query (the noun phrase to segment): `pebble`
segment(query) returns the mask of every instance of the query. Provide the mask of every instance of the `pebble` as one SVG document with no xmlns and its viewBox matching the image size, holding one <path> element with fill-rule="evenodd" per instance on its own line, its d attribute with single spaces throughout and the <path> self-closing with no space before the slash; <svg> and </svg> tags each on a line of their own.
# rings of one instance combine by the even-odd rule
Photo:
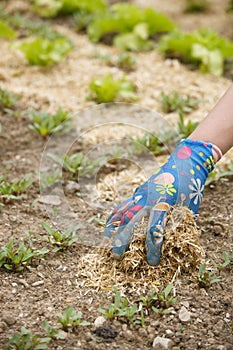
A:
<svg viewBox="0 0 233 350">
<path fill-rule="evenodd" d="M 67 192 L 75 193 L 76 192 L 80 190 L 80 185 L 77 183 L 73 181 L 69 181 L 65 188 Z"/>
<path fill-rule="evenodd" d="M 2 320 L 9 326 L 10 326 L 16 323 L 16 321 L 15 317 L 14 317 L 10 314 L 5 313 L 7 312 L 3 312 L 2 315 Z"/>
<path fill-rule="evenodd" d="M 40 281 L 37 281 L 33 283 L 32 284 L 33 287 L 39 286 L 44 284 L 44 281 L 42 280 L 38 280 Z"/>
<path fill-rule="evenodd" d="M 159 337 L 154 338 L 153 344 L 152 347 L 157 350 L 169 350 L 171 349 L 173 344 L 172 340 L 167 338 L 163 338 L 158 336 Z"/>
<path fill-rule="evenodd" d="M 179 313 L 179 317 L 180 321 L 185 322 L 189 322 L 191 318 L 191 314 L 187 309 L 185 306 L 182 306 L 180 309 Z"/>
<path fill-rule="evenodd" d="M 59 206 L 61 203 L 61 198 L 60 200 L 59 196 L 53 195 L 44 195 L 46 196 L 42 196 L 39 198 L 39 202 L 45 204 L 56 206 Z"/>
<path fill-rule="evenodd" d="M 102 316 L 100 316 L 96 318 L 94 322 L 95 329 L 96 328 L 103 326 L 106 321 L 106 319 Z"/>
<path fill-rule="evenodd" d="M 131 330 L 127 330 L 129 329 L 125 330 L 123 333 L 123 336 L 129 341 L 131 341 L 135 339 L 135 337 Z"/>
</svg>

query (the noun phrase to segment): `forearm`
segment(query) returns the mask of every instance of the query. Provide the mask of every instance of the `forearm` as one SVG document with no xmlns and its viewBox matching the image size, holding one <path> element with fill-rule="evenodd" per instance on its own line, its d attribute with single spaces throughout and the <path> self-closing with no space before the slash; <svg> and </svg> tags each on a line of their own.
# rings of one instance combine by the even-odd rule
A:
<svg viewBox="0 0 233 350">
<path fill-rule="evenodd" d="M 212 143 L 219 147 L 223 154 L 227 152 L 233 145 L 233 84 L 227 91 L 207 116 L 192 133 L 188 138 L 195 140 L 200 140 Z"/>
</svg>

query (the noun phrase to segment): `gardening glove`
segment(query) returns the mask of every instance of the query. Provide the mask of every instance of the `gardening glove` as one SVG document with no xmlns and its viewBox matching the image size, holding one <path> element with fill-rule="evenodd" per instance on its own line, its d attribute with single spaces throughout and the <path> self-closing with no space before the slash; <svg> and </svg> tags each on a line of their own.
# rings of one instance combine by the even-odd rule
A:
<svg viewBox="0 0 233 350">
<path fill-rule="evenodd" d="M 149 213 L 150 214 L 149 223 L 146 232 L 146 244 L 147 260 L 150 265 L 157 265 L 160 259 L 162 243 L 163 243 L 163 234 L 165 227 L 167 214 L 170 208 L 179 203 L 186 206 L 195 214 L 197 214 L 202 199 L 204 186 L 208 174 L 212 171 L 217 160 L 221 158 L 221 152 L 218 147 L 207 142 L 197 141 L 189 139 L 184 139 L 178 145 L 176 149 L 165 164 L 162 165 L 148 180 L 135 190 L 133 196 L 127 199 L 116 207 L 107 220 L 105 228 L 104 237 L 105 242 L 113 239 L 113 246 L 112 251 L 114 256 L 120 259 L 128 247 L 133 233 L 134 226 L 139 219 Z"/>
</svg>

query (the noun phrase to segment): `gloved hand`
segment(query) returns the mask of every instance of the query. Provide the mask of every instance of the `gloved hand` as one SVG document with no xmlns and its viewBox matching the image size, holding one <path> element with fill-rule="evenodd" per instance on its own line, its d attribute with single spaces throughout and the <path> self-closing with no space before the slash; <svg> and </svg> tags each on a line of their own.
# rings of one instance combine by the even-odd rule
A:
<svg viewBox="0 0 233 350">
<path fill-rule="evenodd" d="M 163 241 L 163 234 L 166 221 L 166 217 L 170 207 L 180 203 L 188 207 L 195 214 L 197 214 L 202 198 L 203 194 L 204 185 L 209 172 L 213 170 L 215 164 L 216 150 L 222 153 L 218 148 L 210 143 L 188 139 L 184 139 L 178 145 L 176 149 L 165 164 L 160 167 L 146 182 L 136 189 L 133 195 L 115 208 L 106 223 L 104 235 L 105 240 L 113 238 L 113 245 L 112 252 L 116 258 L 120 258 L 128 247 L 132 236 L 134 226 L 138 220 L 149 212 L 150 214 L 149 223 L 146 232 L 146 242 L 147 260 L 150 265 L 155 265 L 159 263 L 161 252 L 161 248 Z"/>
</svg>

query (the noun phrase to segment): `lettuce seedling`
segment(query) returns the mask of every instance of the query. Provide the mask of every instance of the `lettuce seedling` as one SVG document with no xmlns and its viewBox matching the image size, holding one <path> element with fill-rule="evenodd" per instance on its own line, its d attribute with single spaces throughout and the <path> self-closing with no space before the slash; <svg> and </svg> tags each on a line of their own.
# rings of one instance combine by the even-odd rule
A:
<svg viewBox="0 0 233 350">
<path fill-rule="evenodd" d="M 169 95 L 168 95 L 163 92 L 161 94 L 161 104 L 163 112 L 168 113 L 174 112 L 183 113 L 189 113 L 191 112 L 199 106 L 200 100 L 189 95 L 181 96 L 177 91 L 173 91 L 173 93 Z"/>
<path fill-rule="evenodd" d="M 51 40 L 39 36 L 35 39 L 31 41 L 26 41 L 19 44 L 15 45 L 15 47 L 24 53 L 27 60 L 30 65 L 50 66 L 50 65 L 61 62 L 70 51 L 72 47 L 71 42 L 67 39 L 63 37 L 58 38 Z"/>
<path fill-rule="evenodd" d="M 16 34 L 12 28 L 6 23 L 5 22 L 0 20 L 0 38 L 7 39 L 14 39 L 16 38 Z"/>
<path fill-rule="evenodd" d="M 169 18 L 162 14 L 157 12 L 150 8 L 143 9 L 137 6 L 132 4 L 123 3 L 119 3 L 110 7 L 109 11 L 106 11 L 100 18 L 96 17 L 89 25 L 87 30 L 89 37 L 92 41 L 97 42 L 103 38 L 107 34 L 112 34 L 129 33 L 133 31 L 135 27 L 139 24 L 144 23 L 148 26 L 148 30 L 149 36 L 153 36 L 155 34 L 159 32 L 168 32 L 173 29 L 175 25 Z"/>
<path fill-rule="evenodd" d="M 116 100 L 126 101 L 130 102 L 131 101 L 136 101 L 138 98 L 135 92 L 136 89 L 134 83 L 126 79 L 124 75 L 121 79 L 114 79 L 111 73 L 107 73 L 104 77 L 96 78 L 92 79 L 89 86 L 90 90 L 90 95 L 89 93 L 88 99 L 94 100 L 98 103 L 105 103 L 112 102 Z"/>
<path fill-rule="evenodd" d="M 17 332 L 12 335 L 9 339 L 7 343 L 4 348 L 4 350 L 37 350 L 48 349 L 48 345 L 52 338 L 48 337 L 40 338 L 24 327 L 21 327 L 21 332 L 19 333 Z"/>
<path fill-rule="evenodd" d="M 161 38 L 158 47 L 161 53 L 166 53 L 170 57 L 175 57 L 198 65 L 202 72 L 209 72 L 217 76 L 221 76 L 223 73 L 224 63 L 224 59 L 233 57 L 233 43 L 227 39 L 219 36 L 214 30 L 203 28 L 195 32 L 191 33 L 185 33 L 180 30 L 175 30 Z"/>
</svg>

